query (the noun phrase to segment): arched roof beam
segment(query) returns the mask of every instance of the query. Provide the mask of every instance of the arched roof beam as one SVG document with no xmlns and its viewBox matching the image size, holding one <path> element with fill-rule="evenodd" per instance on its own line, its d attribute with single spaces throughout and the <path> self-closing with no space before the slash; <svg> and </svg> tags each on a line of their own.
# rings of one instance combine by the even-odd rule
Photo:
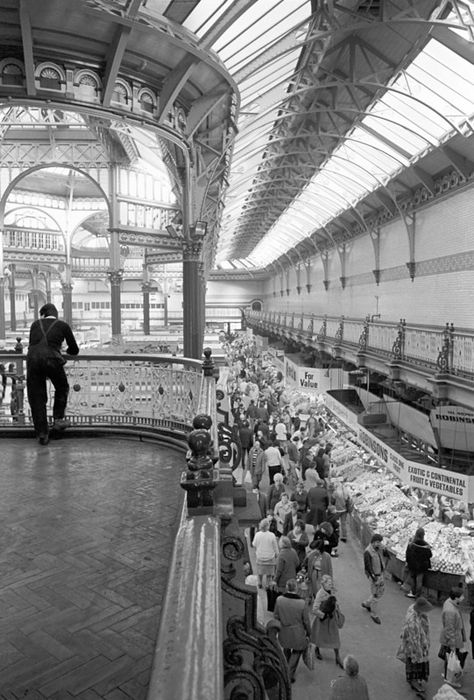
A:
<svg viewBox="0 0 474 700">
<path fill-rule="evenodd" d="M 36 95 L 35 68 L 33 50 L 33 45 L 32 30 L 28 4 L 26 0 L 20 0 L 19 7 L 19 12 L 21 31 L 26 84 L 27 92 L 32 96 Z"/>
</svg>

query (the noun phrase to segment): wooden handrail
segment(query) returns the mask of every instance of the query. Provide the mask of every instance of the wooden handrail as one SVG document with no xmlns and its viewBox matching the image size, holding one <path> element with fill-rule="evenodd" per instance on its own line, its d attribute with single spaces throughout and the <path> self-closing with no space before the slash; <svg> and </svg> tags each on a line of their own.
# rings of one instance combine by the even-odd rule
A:
<svg viewBox="0 0 474 700">
<path fill-rule="evenodd" d="M 183 519 L 176 538 L 161 617 L 150 682 L 147 696 L 147 700 L 220 700 L 224 697 L 222 616 L 220 568 L 220 536 L 218 520 L 212 516 L 196 516 L 189 519 Z"/>
</svg>

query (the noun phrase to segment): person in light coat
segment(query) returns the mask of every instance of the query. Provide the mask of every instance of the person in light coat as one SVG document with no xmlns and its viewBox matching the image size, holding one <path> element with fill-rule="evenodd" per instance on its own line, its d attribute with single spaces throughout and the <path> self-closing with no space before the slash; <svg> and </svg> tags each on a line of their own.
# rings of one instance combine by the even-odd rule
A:
<svg viewBox="0 0 474 700">
<path fill-rule="evenodd" d="M 267 518 L 261 520 L 259 526 L 259 530 L 255 535 L 253 539 L 252 544 L 256 551 L 256 559 L 258 579 L 258 587 L 262 589 L 263 581 L 265 575 L 267 584 L 271 582 L 275 573 L 276 561 L 279 554 L 278 542 L 276 537 L 273 533 L 269 531 L 269 523 Z"/>
<path fill-rule="evenodd" d="M 446 656 L 444 664 L 444 676 L 446 676 L 448 654 L 454 649 L 463 667 L 465 660 L 465 654 L 460 653 L 466 640 L 466 635 L 462 616 L 458 606 L 463 600 L 462 588 L 453 587 L 451 590 L 448 597 L 443 606 L 441 619 L 442 623 L 442 628 L 440 636 L 440 644 L 446 648 Z"/>
<path fill-rule="evenodd" d="M 280 622 L 281 626 L 278 637 L 288 664 L 291 682 L 295 682 L 295 674 L 301 656 L 308 645 L 311 628 L 309 617 L 308 608 L 304 600 L 297 595 L 297 584 L 295 579 L 291 579 L 286 582 L 286 592 L 277 598 L 273 617 Z"/>
</svg>

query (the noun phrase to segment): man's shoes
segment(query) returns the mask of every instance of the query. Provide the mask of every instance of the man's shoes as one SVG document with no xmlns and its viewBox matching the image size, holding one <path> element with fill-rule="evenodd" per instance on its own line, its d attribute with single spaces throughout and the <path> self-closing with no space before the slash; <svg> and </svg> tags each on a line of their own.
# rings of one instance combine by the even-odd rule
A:
<svg viewBox="0 0 474 700">
<path fill-rule="evenodd" d="M 361 605 L 363 608 L 370 612 L 371 611 L 371 607 L 368 603 L 364 602 L 362 602 Z"/>
<path fill-rule="evenodd" d="M 380 625 L 381 623 L 381 621 L 379 617 L 377 616 L 371 615 L 371 620 L 372 618 L 373 622 Z"/>
<path fill-rule="evenodd" d="M 41 434 L 38 436 L 38 440 L 39 444 L 43 445 L 47 445 L 49 442 L 49 435 L 47 434 Z"/>
<path fill-rule="evenodd" d="M 342 537 L 339 539 L 343 542 L 345 542 L 348 540 L 346 539 L 348 538 Z"/>
<path fill-rule="evenodd" d="M 54 424 L 53 427 L 58 430 L 63 430 L 71 426 L 71 421 L 65 418 L 59 418 L 54 420 Z"/>
<path fill-rule="evenodd" d="M 415 593 L 414 595 L 411 591 L 407 593 L 406 592 L 406 597 L 411 598 L 416 598 Z"/>
</svg>

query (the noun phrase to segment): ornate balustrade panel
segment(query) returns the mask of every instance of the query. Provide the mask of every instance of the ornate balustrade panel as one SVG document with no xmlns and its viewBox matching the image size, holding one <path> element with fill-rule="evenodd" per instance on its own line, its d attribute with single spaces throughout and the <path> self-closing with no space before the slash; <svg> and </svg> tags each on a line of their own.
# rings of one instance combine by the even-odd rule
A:
<svg viewBox="0 0 474 700">
<path fill-rule="evenodd" d="M 336 335 L 340 327 L 341 319 L 337 318 L 328 317 L 327 319 L 326 332 L 326 336 L 330 338 L 336 338 Z M 323 320 L 321 317 L 321 323 Z"/>
<path fill-rule="evenodd" d="M 453 339 L 453 372 L 461 376 L 466 375 L 470 377 L 474 376 L 474 334 L 466 332 L 455 332 Z"/>
<path fill-rule="evenodd" d="M 208 407 L 209 399 L 203 396 L 203 385 L 202 364 L 198 361 L 179 358 L 113 354 L 115 355 L 79 355 L 77 359 L 70 359 L 65 367 L 70 387 L 67 412 L 74 424 L 120 424 L 141 425 L 178 424 L 184 427 L 190 426 L 201 405 Z M 7 361 L 16 362 L 18 377 L 25 374 L 24 356 L 10 355 Z M 18 417 L 4 406 L 1 422 L 6 425 L 16 421 Z M 24 390 L 24 411 L 26 423 L 31 425 L 30 411 Z M 14 398 L 14 387 L 8 390 L 7 400 L 10 404 Z M 16 387 L 24 388 L 24 381 L 16 381 Z M 51 400 L 48 412 L 52 413 Z M 5 362 L 0 355 L 0 362 Z"/>
<path fill-rule="evenodd" d="M 344 319 L 344 338 L 343 336 L 344 343 L 352 343 L 358 345 L 359 341 L 364 325 L 364 321 L 360 320 L 350 319 L 352 320 Z"/>
<path fill-rule="evenodd" d="M 393 345 L 397 337 L 397 324 L 369 323 L 369 336 L 368 349 L 374 349 L 388 355 L 391 353 Z"/>
<path fill-rule="evenodd" d="M 441 331 L 431 329 L 411 327 L 407 326 L 405 334 L 405 345 L 404 360 L 423 365 L 436 365 L 439 353 L 443 343 L 443 335 Z"/>
</svg>

